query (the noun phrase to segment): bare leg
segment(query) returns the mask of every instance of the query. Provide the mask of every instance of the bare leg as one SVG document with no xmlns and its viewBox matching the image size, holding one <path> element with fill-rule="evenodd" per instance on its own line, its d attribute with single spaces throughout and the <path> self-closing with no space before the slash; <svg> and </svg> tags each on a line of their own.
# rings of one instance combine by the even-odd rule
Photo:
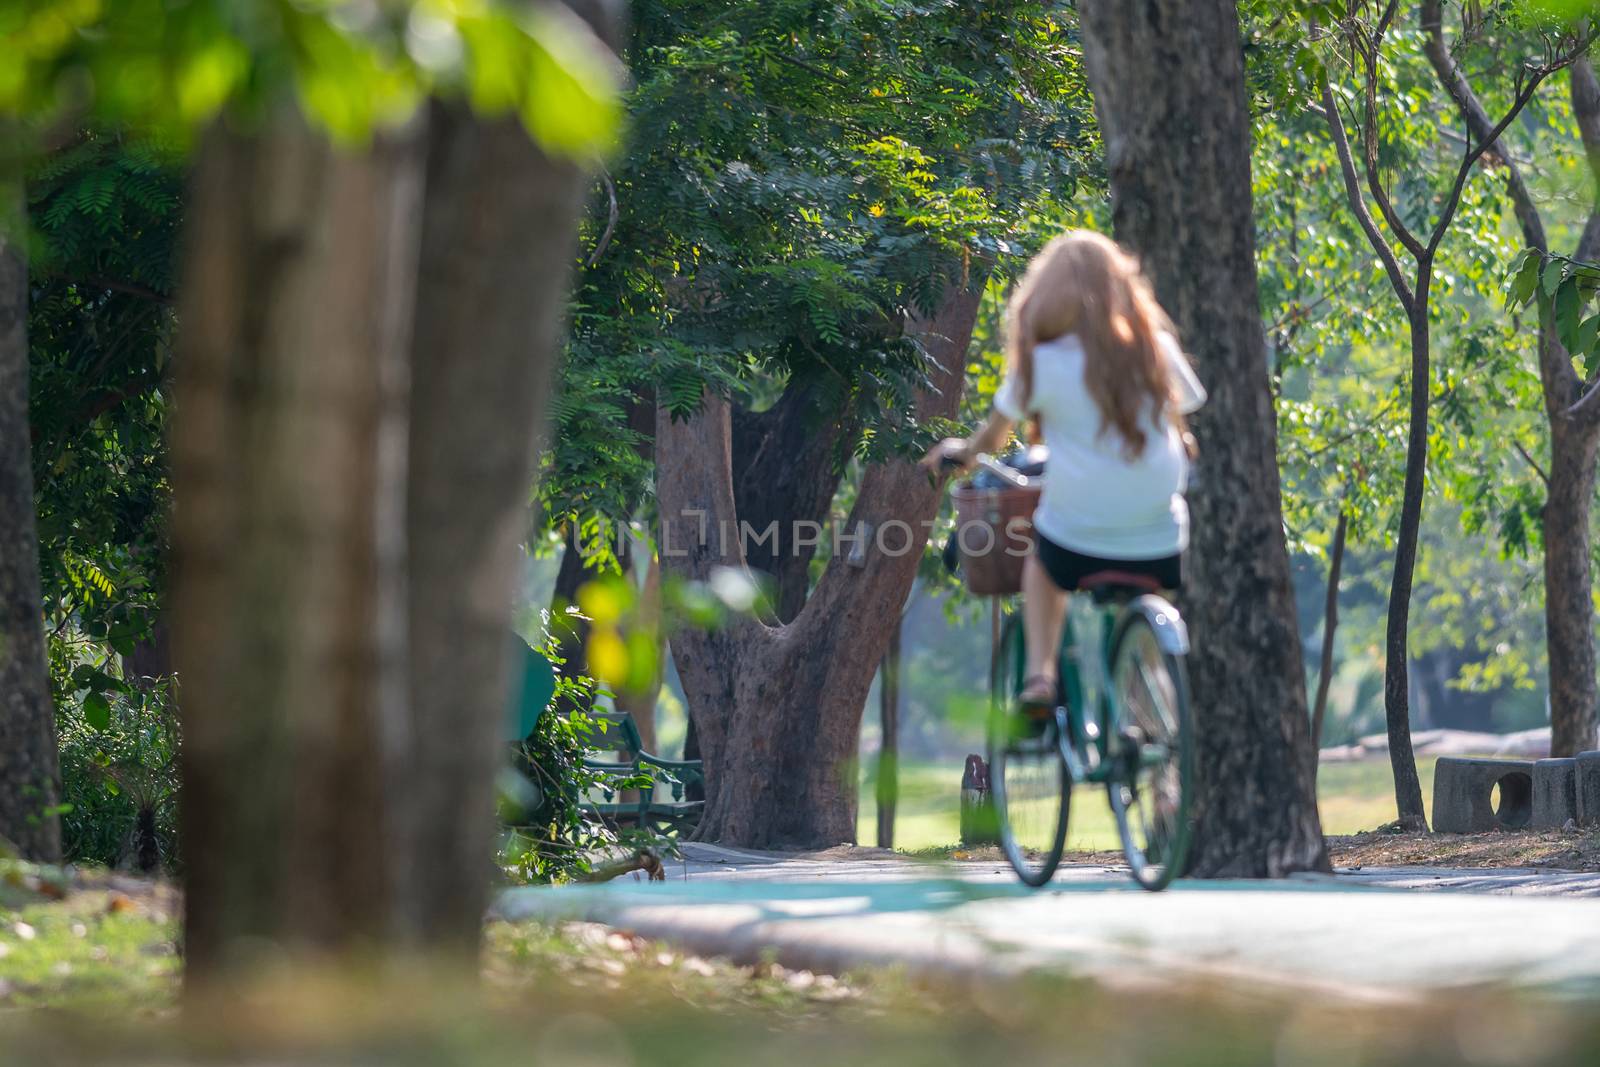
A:
<svg viewBox="0 0 1600 1067">
<path fill-rule="evenodd" d="M 1063 630 L 1068 594 L 1054 583 L 1035 555 L 1030 555 L 1025 564 L 1023 575 L 1023 616 L 1027 653 L 1026 678 L 1045 677 L 1054 683 L 1057 676 L 1057 655 Z"/>
</svg>

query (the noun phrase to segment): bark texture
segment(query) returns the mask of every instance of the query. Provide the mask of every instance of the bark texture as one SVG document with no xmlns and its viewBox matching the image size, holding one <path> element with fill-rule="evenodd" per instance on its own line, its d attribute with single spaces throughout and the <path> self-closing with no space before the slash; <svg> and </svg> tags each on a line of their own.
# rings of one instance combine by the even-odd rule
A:
<svg viewBox="0 0 1600 1067">
<path fill-rule="evenodd" d="M 366 155 L 338 152 L 286 108 L 249 134 L 219 124 L 205 135 L 195 160 L 189 206 L 173 443 L 172 605 L 174 656 L 182 680 L 186 965 L 190 983 L 205 984 L 273 946 L 300 957 L 376 954 L 380 941 L 397 933 L 401 902 L 396 867 L 407 855 L 391 783 L 407 745 L 404 648 L 405 373 L 421 188 L 419 154 L 411 137 L 380 139 Z"/>
<path fill-rule="evenodd" d="M 28 411 L 28 276 L 25 252 L 10 228 L 26 219 L 20 185 L 0 180 L 0 838 L 17 846 L 25 857 L 50 862 L 61 859 L 60 819 L 52 812 L 59 800 L 59 780 L 54 714 L 47 673 Z"/>
<path fill-rule="evenodd" d="M 795 547 L 788 536 L 798 523 L 824 522 L 841 479 L 840 448 L 856 437 L 852 421 L 827 408 L 823 390 L 816 383 L 797 383 L 786 389 L 780 400 L 765 412 L 753 413 L 736 409 L 732 412 L 732 454 L 735 458 L 734 498 L 738 516 L 758 534 L 775 527 L 780 537 L 758 545 L 752 540 L 745 560 L 751 567 L 771 575 L 776 585 L 775 597 L 778 620 L 792 622 L 804 607 L 814 547 Z"/>
<path fill-rule="evenodd" d="M 1419 269 L 1415 301 L 1410 313 L 1411 364 L 1407 448 L 1401 503 L 1386 620 L 1384 687 L 1387 738 L 1399 821 L 1407 829 L 1427 829 L 1425 810 L 1411 737 L 1408 634 L 1410 601 L 1413 585 L 1425 481 L 1431 398 L 1431 345 L 1428 296 L 1431 269 Z"/>
<path fill-rule="evenodd" d="M 1189 664 L 1196 711 L 1201 785 L 1192 870 L 1202 876 L 1280 877 L 1293 871 L 1328 869 L 1312 781 L 1305 684 L 1281 514 L 1273 413 L 1258 305 L 1252 217 L 1249 128 L 1236 9 L 1228 0 L 1087 0 L 1079 6 L 1087 68 L 1106 144 L 1116 235 L 1140 255 L 1211 396 L 1192 422 L 1200 453 L 1190 494 L 1194 538 L 1186 561 L 1186 609 L 1194 649 Z"/>
<path fill-rule="evenodd" d="M 1546 593 L 1546 631 L 1553 756 L 1569 756 L 1596 748 L 1596 693 L 1591 522 L 1596 483 L 1597 454 L 1600 450 L 1600 427 L 1557 414 L 1552 417 L 1550 466 L 1547 495 L 1543 510 L 1544 570 Z"/>
<path fill-rule="evenodd" d="M 489 864 L 495 831 L 493 789 L 510 669 L 507 637 L 516 596 L 519 547 L 529 533 L 528 491 L 555 364 L 583 181 L 581 168 L 542 153 L 515 119 L 479 120 L 459 106 L 435 105 L 431 115 L 411 366 L 409 475 L 405 525 L 409 554 L 408 610 L 409 754 L 396 802 L 403 798 L 410 825 L 412 867 L 398 874 L 408 895 L 412 936 L 420 943 L 474 959 L 489 892 Z"/>
<path fill-rule="evenodd" d="M 847 562 L 850 545 L 834 556 L 802 610 L 789 622 L 742 619 L 716 631 L 679 630 L 670 639 L 707 775 L 707 809 L 697 834 L 702 839 L 752 847 L 788 846 L 821 847 L 855 840 L 857 808 L 855 765 L 861 717 L 874 673 L 884 656 L 928 534 L 922 523 L 935 515 L 939 496 L 926 474 L 906 460 L 871 466 L 843 531 L 866 539 L 861 567 Z M 719 567 L 747 568 L 739 543 L 732 454 L 732 417 L 727 401 L 708 395 L 696 416 L 675 423 L 664 408 L 658 411 L 656 436 L 662 567 L 667 574 L 704 581 Z M 938 365 L 933 386 L 918 398 L 918 417 L 953 416 L 960 399 L 965 359 L 979 305 L 979 291 L 956 287 L 933 317 L 908 321 L 907 331 L 920 335 Z"/>
</svg>

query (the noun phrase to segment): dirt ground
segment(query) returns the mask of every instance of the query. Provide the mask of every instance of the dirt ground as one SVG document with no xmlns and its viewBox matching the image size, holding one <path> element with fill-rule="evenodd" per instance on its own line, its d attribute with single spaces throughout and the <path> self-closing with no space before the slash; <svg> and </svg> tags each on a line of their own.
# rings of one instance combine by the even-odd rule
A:
<svg viewBox="0 0 1600 1067">
<path fill-rule="evenodd" d="M 1332 864 L 1337 868 L 1358 868 L 1378 866 L 1432 866 L 1466 868 L 1540 868 L 1600 873 L 1600 831 L 1531 830 L 1477 834 L 1400 833 L 1381 829 L 1347 836 L 1330 836 L 1326 839 Z M 1004 862 L 1000 849 L 991 847 L 937 851 L 923 855 L 960 860 Z M 1116 866 L 1123 862 L 1119 852 L 1070 852 L 1062 858 L 1064 863 Z M 863 858 L 860 854 L 879 850 L 856 849 L 854 858 Z"/>
<path fill-rule="evenodd" d="M 1393 833 L 1382 830 L 1326 839 L 1334 867 L 1401 866 L 1442 866 L 1472 868 L 1535 867 L 1586 872 L 1600 872 L 1600 831 L 1531 830 L 1474 834 Z"/>
</svg>

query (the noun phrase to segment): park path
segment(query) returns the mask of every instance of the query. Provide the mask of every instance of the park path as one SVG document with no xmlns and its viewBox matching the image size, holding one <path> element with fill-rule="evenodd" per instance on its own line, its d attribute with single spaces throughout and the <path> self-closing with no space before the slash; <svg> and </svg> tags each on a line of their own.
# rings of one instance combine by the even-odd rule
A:
<svg viewBox="0 0 1600 1067">
<path fill-rule="evenodd" d="M 1063 973 L 1120 983 L 1172 983 L 1224 979 L 1241 989 L 1314 989 L 1359 999 L 1407 999 L 1447 990 L 1499 985 L 1600 1001 L 1600 898 L 1600 875 L 1523 870 L 1375 868 L 1272 882 L 1238 881 L 1180 882 L 1162 894 L 1145 893 L 1112 866 L 1066 866 L 1043 891 L 1022 888 L 1001 862 L 918 863 L 869 849 L 820 858 L 687 845 L 685 860 L 671 862 L 665 883 L 620 880 L 606 885 L 508 890 L 495 905 L 504 919 L 579 920 L 602 923 L 699 952 L 749 962 L 770 956 L 791 967 L 838 974 L 862 966 L 903 966 L 915 972 L 949 976 Z"/>
</svg>

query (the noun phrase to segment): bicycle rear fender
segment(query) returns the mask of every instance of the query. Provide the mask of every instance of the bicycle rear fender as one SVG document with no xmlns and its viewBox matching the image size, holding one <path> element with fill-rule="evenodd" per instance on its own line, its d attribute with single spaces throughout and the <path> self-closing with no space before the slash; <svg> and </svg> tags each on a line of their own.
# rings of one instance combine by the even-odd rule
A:
<svg viewBox="0 0 1600 1067">
<path fill-rule="evenodd" d="M 1136 599 L 1130 606 L 1131 610 L 1139 612 L 1149 624 L 1162 651 L 1175 656 L 1186 656 L 1191 649 L 1186 625 L 1175 607 L 1163 598 L 1153 594 L 1146 594 Z"/>
</svg>

